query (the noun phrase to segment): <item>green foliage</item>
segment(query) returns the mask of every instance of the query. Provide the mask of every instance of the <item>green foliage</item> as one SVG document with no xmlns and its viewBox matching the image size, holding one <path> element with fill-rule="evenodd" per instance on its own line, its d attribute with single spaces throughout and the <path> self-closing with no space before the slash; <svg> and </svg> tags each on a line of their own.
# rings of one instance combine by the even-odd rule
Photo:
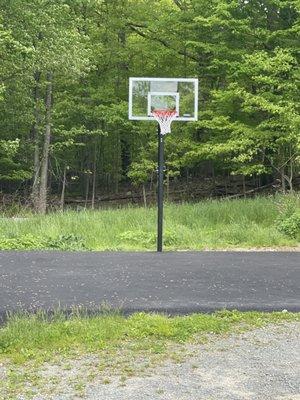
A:
<svg viewBox="0 0 300 400">
<path fill-rule="evenodd" d="M 135 185 L 146 184 L 155 170 L 157 141 L 154 124 L 127 121 L 128 76 L 185 76 L 198 77 L 200 82 L 199 122 L 189 124 L 175 123 L 166 141 L 167 177 L 183 176 L 189 168 L 197 175 L 207 169 L 208 161 L 214 168 L 216 174 L 266 175 L 274 179 L 278 178 L 291 189 L 293 184 L 292 177 L 300 174 L 299 50 L 299 0 L 255 2 L 193 0 L 185 1 L 155 0 L 150 8 L 146 0 L 103 1 L 37 0 L 0 0 L 0 180 L 20 183 L 28 194 L 34 172 L 34 155 L 42 160 L 45 125 L 45 106 L 44 102 L 48 73 L 53 75 L 53 104 L 51 110 L 52 139 L 49 166 L 52 185 L 51 192 L 57 194 L 61 189 L 62 178 L 67 165 L 67 192 L 90 197 L 92 183 L 91 174 L 95 172 L 95 187 L 101 192 L 105 186 L 111 191 L 118 191 L 120 182 L 128 179 Z M 15 153 L 4 154 L 3 145 L 18 141 L 19 145 Z M 79 177 L 75 182 L 70 181 L 73 176 Z"/>
<path fill-rule="evenodd" d="M 56 238 L 46 237 L 37 237 L 30 234 L 26 234 L 21 236 L 3 237 L 0 236 L 0 249 L 5 250 L 67 250 L 71 251 L 74 250 L 88 250 L 82 237 L 73 234 L 65 235 L 60 235 Z"/>
<path fill-rule="evenodd" d="M 119 239 L 134 246 L 139 246 L 139 245 L 147 247 L 154 245 L 156 241 L 156 237 L 154 232 L 147 232 L 139 230 L 135 231 L 127 231 L 123 232 L 119 235 Z"/>
<path fill-rule="evenodd" d="M 278 196 L 275 198 L 275 202 L 279 216 L 279 218 L 287 218 L 291 216 L 295 213 L 299 211 L 300 207 L 300 195 L 296 193 L 292 194 L 291 194 L 284 196 Z"/>
<path fill-rule="evenodd" d="M 283 233 L 292 238 L 300 238 L 300 212 L 298 211 L 289 216 L 279 220 L 277 224 L 278 230 Z"/>
<path fill-rule="evenodd" d="M 128 176 L 135 185 L 138 185 L 146 182 L 149 180 L 149 176 L 155 171 L 156 167 L 155 163 L 152 161 L 150 161 L 145 158 L 145 154 L 141 154 L 141 158 L 140 161 L 131 163 L 130 172 L 129 170 Z"/>
<path fill-rule="evenodd" d="M 87 250 L 84 239 L 81 236 L 73 234 L 68 234 L 70 235 L 60 235 L 56 238 L 50 238 L 46 239 L 45 244 L 46 248 L 50 249 L 65 250 Z"/>
<path fill-rule="evenodd" d="M 28 235 L 24 235 L 16 237 L 0 237 L 0 248 L 3 250 L 40 250 L 45 248 L 45 241 L 41 239 L 39 239 L 30 234 L 26 234 Z"/>
<path fill-rule="evenodd" d="M 297 194 L 292 194 L 288 196 L 284 196 L 279 198 L 276 203 L 278 211 L 278 216 L 276 220 L 276 226 L 279 231 L 291 238 L 298 239 L 300 238 L 300 196 Z"/>
<path fill-rule="evenodd" d="M 20 169 L 20 164 L 15 161 L 16 156 L 19 150 L 20 142 L 19 138 L 14 140 L 0 140 L 0 179 L 4 181 L 22 181 L 26 179 L 30 178 L 31 174 L 26 170 Z"/>
<path fill-rule="evenodd" d="M 234 83 L 229 83 L 227 87 L 212 92 L 213 97 L 211 110 L 205 111 L 198 124 L 199 128 L 210 132 L 210 136 L 205 144 L 201 145 L 186 156 L 189 162 L 199 159 L 222 157 L 232 173 L 248 175 L 267 173 L 271 167 L 277 170 L 279 160 L 286 166 L 285 153 L 285 146 L 289 146 L 290 156 L 289 161 L 298 162 L 299 146 L 299 136 L 298 132 L 300 119 L 299 102 L 299 82 L 295 77 L 299 70 L 297 60 L 290 51 L 277 48 L 272 52 L 257 51 L 250 55 L 245 55 L 242 59 L 234 74 Z M 261 162 L 264 157 L 268 163 Z"/>
<path fill-rule="evenodd" d="M 121 233 L 118 237 L 121 242 L 125 243 L 129 246 L 135 247 L 139 247 L 141 246 L 145 248 L 149 248 L 155 245 L 157 239 L 156 237 L 156 233 L 152 232 L 147 232 L 140 230 L 134 231 L 126 231 Z M 165 246 L 169 246 L 173 247 L 180 243 L 181 241 L 177 232 L 175 231 L 166 230 L 164 233 L 163 242 Z"/>
</svg>

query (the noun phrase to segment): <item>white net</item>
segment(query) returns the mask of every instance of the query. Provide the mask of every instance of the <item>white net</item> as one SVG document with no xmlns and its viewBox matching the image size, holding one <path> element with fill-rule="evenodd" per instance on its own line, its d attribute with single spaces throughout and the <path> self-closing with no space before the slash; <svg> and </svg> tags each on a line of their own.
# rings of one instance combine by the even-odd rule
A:
<svg viewBox="0 0 300 400">
<path fill-rule="evenodd" d="M 152 113 L 153 116 L 159 124 L 160 126 L 160 132 L 163 136 L 164 135 L 171 132 L 171 124 L 174 119 L 176 119 L 177 115 L 178 115 L 176 111 L 174 110 L 154 110 Z"/>
</svg>

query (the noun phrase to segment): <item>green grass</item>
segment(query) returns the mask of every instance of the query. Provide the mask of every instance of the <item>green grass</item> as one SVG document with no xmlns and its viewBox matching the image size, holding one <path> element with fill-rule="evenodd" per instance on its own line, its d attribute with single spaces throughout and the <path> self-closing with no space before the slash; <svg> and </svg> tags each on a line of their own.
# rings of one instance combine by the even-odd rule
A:
<svg viewBox="0 0 300 400">
<path fill-rule="evenodd" d="M 213 314 L 195 314 L 188 316 L 169 317 L 159 314 L 136 313 L 127 318 L 117 314 L 111 314 L 88 317 L 81 313 L 75 313 L 70 318 L 58 311 L 51 319 L 42 313 L 35 315 L 12 316 L 4 327 L 0 328 L 0 358 L 9 359 L 17 364 L 32 360 L 40 362 L 48 360 L 59 354 L 67 355 L 90 352 L 97 352 L 109 349 L 125 347 L 131 345 L 138 351 L 145 350 L 152 352 L 163 352 L 167 342 L 172 342 L 182 343 L 205 334 L 219 334 L 230 333 L 238 330 L 264 326 L 269 323 L 300 320 L 299 315 L 287 312 L 264 313 L 256 312 L 220 311 Z"/>
<path fill-rule="evenodd" d="M 32 399 L 39 395 L 50 396 L 55 394 L 57 398 L 64 393 L 67 386 L 78 397 L 83 397 L 87 383 L 95 381 L 109 384 L 112 378 L 118 377 L 120 386 L 124 386 L 128 378 L 134 376 L 143 376 L 166 360 L 176 363 L 180 363 L 193 354 L 193 345 L 205 344 L 209 350 L 210 340 L 215 341 L 233 333 L 239 333 L 258 327 L 265 327 L 269 324 L 281 324 L 300 321 L 300 315 L 287 312 L 262 313 L 256 312 L 219 311 L 213 314 L 196 314 L 188 316 L 169 317 L 158 314 L 137 313 L 127 318 L 117 314 L 110 313 L 89 317 L 81 311 L 77 311 L 67 318 L 61 311 L 50 317 L 42 313 L 35 315 L 14 315 L 0 330 L 0 380 L 0 400 Z"/>
<path fill-rule="evenodd" d="M 194 204 L 166 204 L 165 209 L 165 248 L 169 250 L 251 248 L 255 247 L 262 248 L 292 246 L 299 246 L 300 238 L 300 230 L 293 219 L 293 229 L 289 231 L 289 226 L 280 229 L 280 221 L 294 213 L 300 213 L 300 198 L 296 196 L 270 196 L 251 199 L 233 200 L 209 200 Z M 129 207 L 115 210 L 52 213 L 45 216 L 32 215 L 24 220 L 16 221 L 4 218 L 0 219 L 0 249 L 51 249 L 76 250 L 154 250 L 156 238 L 156 208 L 137 208 Z"/>
</svg>

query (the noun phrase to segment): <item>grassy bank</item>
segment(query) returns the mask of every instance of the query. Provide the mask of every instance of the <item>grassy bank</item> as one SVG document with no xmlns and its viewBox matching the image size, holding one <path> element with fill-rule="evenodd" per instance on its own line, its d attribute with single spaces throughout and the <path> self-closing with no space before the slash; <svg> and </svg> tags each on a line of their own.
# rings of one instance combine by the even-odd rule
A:
<svg viewBox="0 0 300 400">
<path fill-rule="evenodd" d="M 239 200 L 209 200 L 194 204 L 169 204 L 165 206 L 165 248 L 171 250 L 202 249 L 251 248 L 255 247 L 262 248 L 293 246 L 298 246 L 300 241 L 300 201 L 298 196 L 278 196 Z M 156 238 L 156 208 L 124 208 L 112 210 L 54 213 L 43 216 L 30 215 L 25 219 L 16 220 L 4 218 L 0 219 L 0 249 L 51 249 L 74 250 L 154 250 Z"/>
<path fill-rule="evenodd" d="M 201 338 L 208 334 L 222 334 L 235 332 L 274 323 L 299 320 L 299 315 L 287 312 L 264 313 L 256 312 L 221 311 L 213 314 L 196 314 L 188 316 L 169 317 L 157 314 L 137 313 L 127 318 L 116 314 L 111 314 L 89 317 L 79 314 L 68 317 L 59 312 L 50 319 L 44 314 L 25 316 L 12 316 L 4 327 L 0 328 L 0 358 L 10 360 L 16 363 L 21 363 L 31 360 L 42 362 L 50 359 L 58 355 L 68 355 L 122 348 L 128 346 L 137 351 L 145 350 L 160 353 L 164 351 L 167 342 L 181 343 Z"/>
</svg>

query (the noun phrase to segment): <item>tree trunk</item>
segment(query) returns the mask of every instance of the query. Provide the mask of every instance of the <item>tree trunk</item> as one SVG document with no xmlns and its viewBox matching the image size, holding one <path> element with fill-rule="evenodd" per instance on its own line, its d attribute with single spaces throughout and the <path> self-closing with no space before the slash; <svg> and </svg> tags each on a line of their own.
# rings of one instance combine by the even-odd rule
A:
<svg viewBox="0 0 300 400">
<path fill-rule="evenodd" d="M 116 140 L 115 153 L 114 151 L 115 157 L 114 168 L 113 172 L 114 186 L 114 190 L 115 194 L 118 194 L 119 192 L 119 179 L 120 169 L 121 151 L 121 147 L 120 136 L 118 132 L 116 135 Z"/>
<path fill-rule="evenodd" d="M 90 177 L 88 173 L 86 175 L 86 182 L 85 197 L 85 208 L 86 208 L 88 203 L 89 191 Z"/>
<path fill-rule="evenodd" d="M 92 202 L 91 206 L 93 210 L 94 209 L 95 203 L 95 198 L 96 186 L 96 182 L 97 164 L 97 142 L 95 142 L 94 151 L 94 157 L 93 170 L 93 174 L 92 191 Z"/>
<path fill-rule="evenodd" d="M 211 170 L 213 185 L 213 193 L 217 192 L 216 191 L 216 182 L 215 173 L 215 169 L 213 161 L 211 161 Z"/>
<path fill-rule="evenodd" d="M 292 194 L 293 190 L 293 177 L 294 173 L 293 156 L 293 152 L 290 144 L 290 153 L 289 170 L 290 168 L 288 180 L 289 184 L 289 190 Z"/>
<path fill-rule="evenodd" d="M 153 188 L 153 172 L 151 172 L 150 183 L 149 187 L 149 191 L 151 192 Z"/>
<path fill-rule="evenodd" d="M 65 196 L 66 180 L 66 174 L 67 168 L 66 166 L 64 167 L 63 178 L 62 187 L 60 203 L 61 209 L 61 211 L 64 211 Z"/>
<path fill-rule="evenodd" d="M 283 166 L 280 171 L 281 177 L 281 184 L 283 193 L 286 193 L 286 185 L 285 174 L 285 170 Z"/>
<path fill-rule="evenodd" d="M 147 205 L 147 200 L 146 193 L 145 184 L 143 184 L 142 186 L 142 190 L 143 198 L 144 206 L 146 209 Z"/>
<path fill-rule="evenodd" d="M 40 154 L 39 131 L 39 127 L 41 118 L 40 115 L 40 110 L 39 106 L 40 96 L 39 86 L 41 73 L 37 71 L 34 75 L 35 85 L 33 90 L 34 108 L 34 121 L 32 129 L 33 138 L 34 146 L 34 168 L 32 188 L 31 195 L 33 206 L 36 211 L 38 211 L 39 197 L 40 173 Z"/>
<path fill-rule="evenodd" d="M 246 198 L 246 186 L 245 177 L 243 174 L 242 178 L 243 190 L 243 197 Z"/>
<path fill-rule="evenodd" d="M 45 130 L 43 151 L 43 155 L 41 163 L 40 188 L 39 199 L 39 212 L 45 215 L 47 207 L 47 194 L 48 172 L 49 158 L 49 154 L 51 135 L 51 119 L 52 97 L 52 73 L 48 72 L 46 77 L 47 81 L 46 92 L 46 125 Z"/>
</svg>

